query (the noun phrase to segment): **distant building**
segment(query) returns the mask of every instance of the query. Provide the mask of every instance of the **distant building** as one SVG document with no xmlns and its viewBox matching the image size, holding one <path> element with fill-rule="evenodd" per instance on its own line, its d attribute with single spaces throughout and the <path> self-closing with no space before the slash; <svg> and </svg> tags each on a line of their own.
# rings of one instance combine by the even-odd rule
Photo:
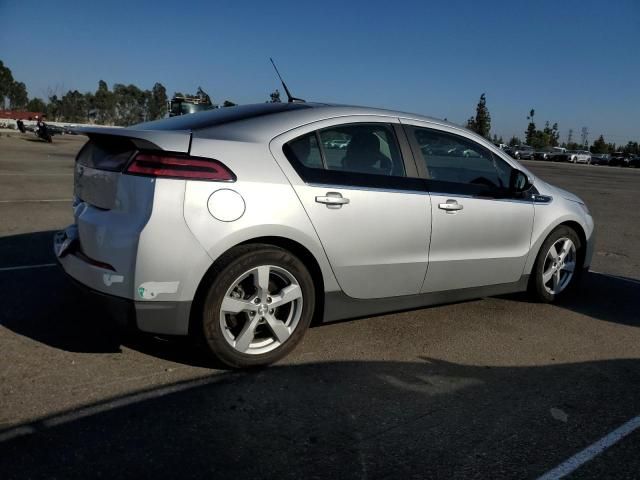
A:
<svg viewBox="0 0 640 480">
<path fill-rule="evenodd" d="M 20 111 L 4 110 L 0 110 L 0 119 L 26 120 L 35 120 L 36 115 L 40 118 L 46 115 L 42 112 L 34 112 Z"/>
</svg>

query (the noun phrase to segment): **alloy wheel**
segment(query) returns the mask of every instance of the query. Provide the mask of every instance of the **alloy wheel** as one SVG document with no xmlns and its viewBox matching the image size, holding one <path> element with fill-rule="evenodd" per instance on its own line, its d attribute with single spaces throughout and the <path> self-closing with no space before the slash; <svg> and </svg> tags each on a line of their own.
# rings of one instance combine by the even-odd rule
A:
<svg viewBox="0 0 640 480">
<path fill-rule="evenodd" d="M 236 279 L 228 289 L 221 304 L 219 319 L 224 338 L 228 344 L 240 353 L 255 355 L 268 353 L 279 347 L 289 338 L 296 328 L 302 315 L 303 299 L 302 290 L 299 283 L 293 275 L 284 268 L 272 265 L 261 265 L 246 272 Z"/>
<path fill-rule="evenodd" d="M 562 237 L 554 242 L 551 246 L 545 258 L 542 276 L 542 282 L 546 291 L 552 295 L 556 295 L 566 289 L 574 275 L 577 262 L 576 248 L 572 240 L 566 237 Z"/>
</svg>

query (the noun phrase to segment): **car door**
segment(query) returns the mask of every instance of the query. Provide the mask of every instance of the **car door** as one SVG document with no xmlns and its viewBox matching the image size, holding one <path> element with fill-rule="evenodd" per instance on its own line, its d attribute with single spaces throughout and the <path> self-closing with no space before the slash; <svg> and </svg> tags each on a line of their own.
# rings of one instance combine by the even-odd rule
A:
<svg viewBox="0 0 640 480">
<path fill-rule="evenodd" d="M 323 128 L 305 127 L 276 138 L 271 145 L 271 150 L 289 178 L 319 237 L 341 289 L 351 297 L 365 299 L 415 294 L 420 291 L 427 267 L 431 220 L 430 198 L 424 187 L 424 180 L 417 178 L 417 170 L 398 120 L 386 117 L 367 120 L 361 117 L 351 123 L 346 119 L 324 122 Z"/>
<path fill-rule="evenodd" d="M 516 282 L 521 278 L 530 247 L 534 213 L 532 196 L 510 194 L 509 186 L 513 167 L 478 142 L 452 129 L 448 131 L 416 125 L 410 125 L 405 128 L 419 167 L 426 178 L 432 202 L 432 229 L 429 258 L 429 265 L 422 292 L 430 292 L 468 288 Z"/>
</svg>

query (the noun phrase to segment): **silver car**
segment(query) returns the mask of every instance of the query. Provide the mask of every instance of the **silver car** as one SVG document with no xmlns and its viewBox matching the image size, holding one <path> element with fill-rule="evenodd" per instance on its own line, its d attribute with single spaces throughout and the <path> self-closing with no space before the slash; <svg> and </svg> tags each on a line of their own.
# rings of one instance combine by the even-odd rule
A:
<svg viewBox="0 0 640 480">
<path fill-rule="evenodd" d="M 540 300 L 548 303 L 571 288 L 592 260 L 594 223 L 585 204 L 576 196 L 542 181 L 485 139 L 459 126 L 417 115 L 377 109 L 307 103 L 240 105 L 123 128 L 82 128 L 89 140 L 76 157 L 74 223 L 55 236 L 54 249 L 65 272 L 88 290 L 119 320 L 145 332 L 163 335 L 192 335 L 201 345 L 231 367 L 247 367 L 275 362 L 293 349 L 313 321 L 325 322 L 527 290 Z M 325 148 L 328 139 L 346 139 L 346 149 Z"/>
</svg>

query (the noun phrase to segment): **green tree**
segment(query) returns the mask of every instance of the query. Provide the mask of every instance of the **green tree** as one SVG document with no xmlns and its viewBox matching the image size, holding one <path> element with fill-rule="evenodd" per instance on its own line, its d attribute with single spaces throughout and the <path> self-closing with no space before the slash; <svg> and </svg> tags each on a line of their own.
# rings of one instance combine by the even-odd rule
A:
<svg viewBox="0 0 640 480">
<path fill-rule="evenodd" d="M 30 112 L 36 112 L 45 113 L 46 111 L 47 106 L 45 102 L 41 99 L 36 97 L 32 99 L 28 102 L 26 106 L 26 110 Z"/>
<path fill-rule="evenodd" d="M 25 84 L 22 82 L 16 82 L 14 81 L 10 88 L 9 95 L 8 94 L 11 110 L 21 110 L 25 108 L 28 102 L 28 95 Z"/>
<path fill-rule="evenodd" d="M 471 116 L 467 121 L 465 127 L 470 130 L 476 132 L 477 132 L 477 126 L 476 122 L 475 117 Z"/>
<path fill-rule="evenodd" d="M 9 96 L 14 81 L 12 73 L 10 69 L 4 65 L 2 61 L 0 61 L 0 109 L 3 109 L 5 105 L 5 97 Z"/>
<path fill-rule="evenodd" d="M 486 104 L 486 96 L 484 92 L 480 97 L 479 101 L 476 107 L 476 113 L 475 117 L 470 117 L 467 121 L 466 128 L 467 128 L 490 140 L 491 117 Z"/>
<path fill-rule="evenodd" d="M 280 91 L 277 89 L 270 94 L 270 100 L 266 103 L 281 103 Z"/>
<path fill-rule="evenodd" d="M 531 109 L 529 114 L 527 118 L 529 122 L 527 129 L 525 132 L 525 140 L 526 144 L 530 145 L 533 139 L 536 134 L 536 126 L 534 120 L 535 110 Z"/>
<path fill-rule="evenodd" d="M 623 152 L 627 154 L 629 154 L 636 155 L 640 153 L 639 150 L 639 146 L 638 142 L 635 142 L 629 141 L 625 147 L 623 147 Z"/>
<path fill-rule="evenodd" d="M 545 126 L 542 132 L 547 140 L 547 145 L 544 147 L 550 147 L 548 146 L 554 147 L 558 146 L 559 142 L 559 137 L 558 124 L 554 122 L 553 126 L 550 126 L 550 122 L 546 120 Z"/>
<path fill-rule="evenodd" d="M 101 79 L 98 84 L 98 88 L 95 94 L 95 102 L 96 114 L 95 121 L 100 124 L 113 124 L 115 117 L 115 98 L 113 92 L 110 91 L 106 82 Z"/>
<path fill-rule="evenodd" d="M 60 105 L 60 114 L 64 121 L 81 123 L 87 121 L 87 104 L 84 95 L 77 90 L 69 91 L 62 97 Z"/>
<path fill-rule="evenodd" d="M 590 148 L 591 153 L 600 154 L 604 154 L 609 153 L 609 149 L 608 146 L 603 137 L 603 135 L 600 135 L 597 140 L 595 140 Z"/>
<path fill-rule="evenodd" d="M 115 124 L 123 126 L 127 126 L 142 122 L 147 118 L 148 101 L 150 96 L 150 92 L 141 90 L 136 86 L 132 84 L 126 86 L 122 84 L 115 84 L 113 90 L 115 101 Z"/>
<path fill-rule="evenodd" d="M 163 118 L 167 112 L 167 100 L 166 88 L 160 83 L 155 83 L 150 93 L 150 96 L 148 110 L 148 120 L 154 120 Z"/>
<path fill-rule="evenodd" d="M 490 138 L 491 121 L 491 117 L 486 104 L 486 96 L 484 92 L 480 97 L 479 101 L 476 108 L 476 115 L 475 120 L 476 128 L 476 132 L 480 135 L 488 139 Z"/>
<path fill-rule="evenodd" d="M 536 130 L 533 134 L 528 143 L 531 146 L 536 150 L 542 150 L 550 146 L 551 134 L 544 131 Z"/>
<path fill-rule="evenodd" d="M 515 136 L 512 136 L 508 143 L 509 146 L 511 147 L 515 147 L 521 145 L 522 143 L 521 139 Z"/>
<path fill-rule="evenodd" d="M 54 94 L 49 97 L 49 102 L 46 109 L 46 115 L 50 121 L 57 121 L 60 119 L 62 107 L 61 109 L 61 100 Z"/>
</svg>

